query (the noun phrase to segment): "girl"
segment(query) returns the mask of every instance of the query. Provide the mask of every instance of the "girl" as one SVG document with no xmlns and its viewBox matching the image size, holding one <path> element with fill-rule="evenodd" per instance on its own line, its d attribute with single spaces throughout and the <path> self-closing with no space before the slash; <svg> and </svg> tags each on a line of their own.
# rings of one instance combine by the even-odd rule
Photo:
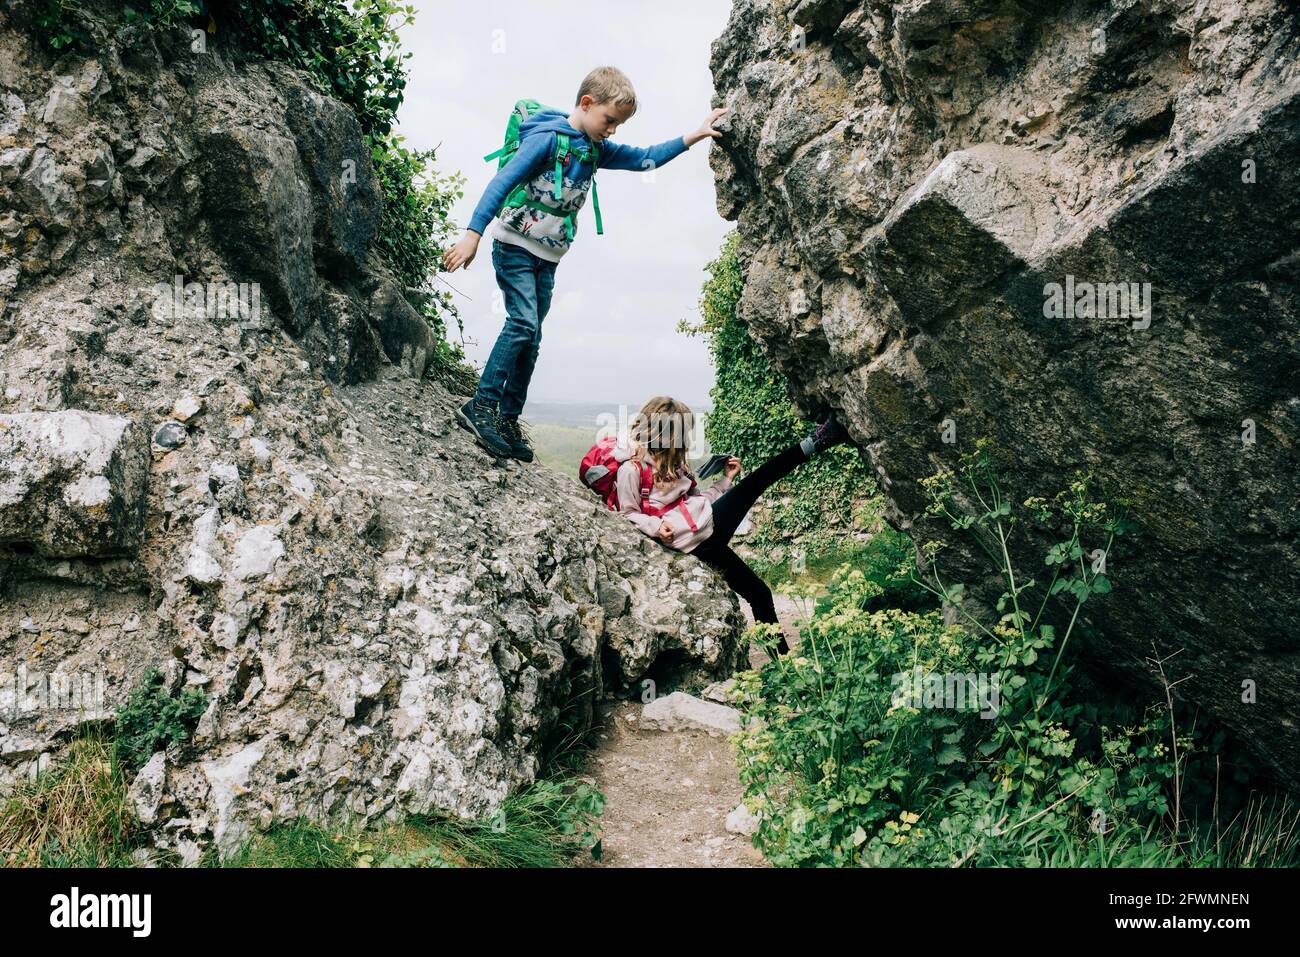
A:
<svg viewBox="0 0 1300 957">
<path fill-rule="evenodd" d="M 765 582 L 728 546 L 732 535 L 760 494 L 818 451 L 849 440 L 847 433 L 833 414 L 809 436 L 785 449 L 738 483 L 731 484 L 743 465 L 737 457 L 730 458 L 723 477 L 703 492 L 696 489 L 695 477 L 686 464 L 686 436 L 693 430 L 693 413 L 686 405 L 668 396 L 658 396 L 648 401 L 630 425 L 631 457 L 620 466 L 616 478 L 620 511 L 644 533 L 679 551 L 689 552 L 721 572 L 728 585 L 748 602 L 756 621 L 778 624 L 772 594 Z M 647 463 L 653 469 L 653 486 L 646 503 L 658 514 L 648 514 L 642 510 L 642 469 Z M 790 649 L 782 635 L 778 650 L 783 655 Z"/>
</svg>

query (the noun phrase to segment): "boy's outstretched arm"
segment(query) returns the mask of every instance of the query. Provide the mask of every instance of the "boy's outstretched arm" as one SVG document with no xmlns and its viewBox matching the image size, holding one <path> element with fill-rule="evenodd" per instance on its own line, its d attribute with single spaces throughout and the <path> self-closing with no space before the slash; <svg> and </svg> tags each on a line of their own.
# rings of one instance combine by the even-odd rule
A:
<svg viewBox="0 0 1300 957">
<path fill-rule="evenodd" d="M 722 136 L 722 131 L 713 128 L 713 124 L 724 114 L 728 112 L 728 108 L 715 108 L 697 129 L 685 135 L 648 148 L 636 147 L 606 141 L 600 145 L 599 168 L 645 171 L 664 165 L 702 139 L 716 139 Z"/>
<path fill-rule="evenodd" d="M 475 257 L 481 237 L 511 191 L 519 184 L 535 176 L 553 151 L 554 131 L 544 135 L 531 135 L 524 139 L 518 151 L 490 182 L 475 209 L 465 235 L 450 249 L 444 253 L 443 262 L 447 271 L 452 272 L 461 267 L 467 268 Z"/>
</svg>

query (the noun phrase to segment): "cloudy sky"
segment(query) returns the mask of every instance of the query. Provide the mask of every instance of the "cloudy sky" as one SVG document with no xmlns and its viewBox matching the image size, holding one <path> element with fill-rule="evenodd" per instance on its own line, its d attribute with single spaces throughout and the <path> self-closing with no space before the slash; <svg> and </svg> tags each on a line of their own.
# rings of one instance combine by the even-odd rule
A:
<svg viewBox="0 0 1300 957">
<path fill-rule="evenodd" d="M 481 159 L 500 145 L 509 112 L 516 99 L 531 97 L 561 109 L 571 109 L 580 81 L 591 68 L 610 63 L 627 73 L 638 92 L 638 112 L 620 128 L 613 140 L 637 146 L 653 145 L 696 129 L 709 113 L 713 89 L 708 63 L 710 43 L 722 32 L 730 7 L 728 0 L 665 0 L 610 3 L 605 0 L 577 0 L 555 5 L 527 0 L 481 0 L 460 4 L 415 0 L 417 21 L 401 31 L 410 79 L 398 124 L 409 148 L 438 148 L 439 168 L 466 175 L 465 195 L 453 212 L 462 231 L 497 166 Z M 669 393 L 697 406 L 705 405 L 714 377 L 704 342 L 675 332 L 679 319 L 696 320 L 704 265 L 714 258 L 730 225 L 718 215 L 706 140 L 658 170 L 652 183 L 636 172 L 606 170 L 597 175 L 605 233 L 596 236 L 590 198 L 580 215 L 576 242 L 558 265 L 552 308 L 544 321 L 539 361 L 530 387 L 530 400 L 640 403 L 653 394 Z M 457 289 L 469 358 L 481 368 L 503 321 L 491 308 L 495 286 L 489 234 L 469 269 L 441 276 Z"/>
</svg>

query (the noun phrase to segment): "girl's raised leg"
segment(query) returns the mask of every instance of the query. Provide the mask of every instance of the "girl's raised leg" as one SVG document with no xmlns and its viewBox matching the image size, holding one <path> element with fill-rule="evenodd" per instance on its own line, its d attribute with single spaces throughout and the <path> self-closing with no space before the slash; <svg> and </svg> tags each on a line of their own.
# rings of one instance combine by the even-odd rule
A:
<svg viewBox="0 0 1300 957">
<path fill-rule="evenodd" d="M 728 543 L 738 526 L 763 492 L 808 459 L 800 443 L 794 443 L 748 475 L 743 477 L 730 489 L 719 497 L 712 505 L 714 529 L 709 539 L 717 539 L 721 545 Z"/>
<path fill-rule="evenodd" d="M 743 478 L 713 503 L 714 530 L 710 537 L 725 545 L 729 542 L 735 530 L 761 494 L 821 449 L 844 442 L 849 436 L 833 414 L 809 436 L 785 449 Z"/>
</svg>

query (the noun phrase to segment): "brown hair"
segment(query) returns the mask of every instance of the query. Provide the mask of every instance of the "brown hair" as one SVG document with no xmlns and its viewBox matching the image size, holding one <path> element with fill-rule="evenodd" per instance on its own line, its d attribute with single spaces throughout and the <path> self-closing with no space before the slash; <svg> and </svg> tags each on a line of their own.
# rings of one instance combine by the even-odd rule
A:
<svg viewBox="0 0 1300 957">
<path fill-rule="evenodd" d="M 636 95 L 630 80 L 621 70 L 611 66 L 602 66 L 594 69 L 584 78 L 575 99 L 575 107 L 579 104 L 584 95 L 590 95 L 596 104 L 612 104 L 618 106 L 631 106 L 634 110 L 637 105 Z"/>
<path fill-rule="evenodd" d="M 665 482 L 676 480 L 686 466 L 688 438 L 694 427 L 694 417 L 690 408 L 683 403 L 669 396 L 656 396 L 648 401 L 631 421 L 629 431 L 633 449 L 633 457 L 638 461 L 649 461 L 653 466 L 655 480 Z"/>
</svg>

